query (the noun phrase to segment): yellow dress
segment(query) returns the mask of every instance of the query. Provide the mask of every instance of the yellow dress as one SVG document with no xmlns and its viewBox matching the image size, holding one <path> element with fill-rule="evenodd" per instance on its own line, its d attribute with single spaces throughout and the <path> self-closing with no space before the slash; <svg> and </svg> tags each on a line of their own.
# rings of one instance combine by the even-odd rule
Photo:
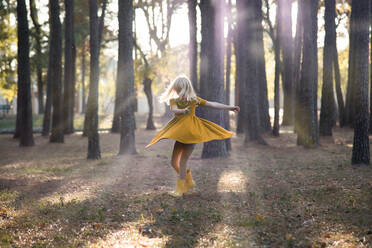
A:
<svg viewBox="0 0 372 248">
<path fill-rule="evenodd" d="M 190 110 L 188 114 L 179 114 L 175 115 L 173 119 L 166 124 L 156 135 L 153 139 L 146 147 L 150 146 L 162 139 L 172 139 L 178 141 L 182 143 L 189 144 L 205 142 L 213 140 L 218 140 L 230 138 L 233 134 L 233 132 L 227 130 L 214 123 L 204 119 L 195 116 L 195 110 L 198 105 L 203 106 L 206 104 L 206 100 L 197 97 L 197 99 L 190 102 L 183 102 L 178 99 L 174 99 L 170 100 L 170 105 L 174 105 L 177 104 L 177 107 L 181 109 L 185 108 L 189 106 Z"/>
</svg>

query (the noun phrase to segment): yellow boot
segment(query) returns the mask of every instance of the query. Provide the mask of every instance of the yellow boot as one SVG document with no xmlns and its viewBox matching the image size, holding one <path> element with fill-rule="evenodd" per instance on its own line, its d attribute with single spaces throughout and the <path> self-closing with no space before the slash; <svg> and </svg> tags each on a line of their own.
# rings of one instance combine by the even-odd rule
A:
<svg viewBox="0 0 372 248">
<path fill-rule="evenodd" d="M 186 180 L 184 179 L 178 179 L 177 182 L 175 193 L 177 196 L 181 196 L 188 190 L 186 186 Z"/>
<path fill-rule="evenodd" d="M 189 169 L 187 169 L 187 171 L 185 185 L 187 189 L 188 190 L 194 187 L 195 185 L 195 183 L 193 179 L 192 178 L 191 170 Z"/>
</svg>

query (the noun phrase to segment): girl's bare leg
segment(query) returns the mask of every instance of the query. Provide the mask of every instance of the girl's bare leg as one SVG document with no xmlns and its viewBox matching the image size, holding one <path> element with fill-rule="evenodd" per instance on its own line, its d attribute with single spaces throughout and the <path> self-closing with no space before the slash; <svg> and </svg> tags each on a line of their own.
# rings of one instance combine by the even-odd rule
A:
<svg viewBox="0 0 372 248">
<path fill-rule="evenodd" d="M 183 151 L 181 152 L 181 156 L 179 165 L 180 171 L 180 179 L 185 179 L 186 177 L 187 162 L 189 158 L 193 151 L 194 147 L 194 145 L 192 144 L 182 144 Z"/>
<path fill-rule="evenodd" d="M 180 170 L 180 160 L 183 150 L 183 145 L 185 145 L 179 142 L 177 140 L 174 145 L 171 161 L 171 164 L 175 171 L 179 174 Z"/>
</svg>

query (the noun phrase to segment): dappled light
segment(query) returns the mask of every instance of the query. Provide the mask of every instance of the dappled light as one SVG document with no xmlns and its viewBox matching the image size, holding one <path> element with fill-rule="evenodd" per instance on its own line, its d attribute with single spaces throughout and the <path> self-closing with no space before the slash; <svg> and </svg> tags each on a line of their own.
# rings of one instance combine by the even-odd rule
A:
<svg viewBox="0 0 372 248">
<path fill-rule="evenodd" d="M 242 171 L 237 171 L 231 170 L 233 171 L 225 171 L 221 174 L 220 179 L 218 183 L 218 187 L 217 188 L 218 192 L 232 192 L 239 193 L 246 192 L 246 188 L 248 184 L 248 183 L 245 176 Z"/>
</svg>

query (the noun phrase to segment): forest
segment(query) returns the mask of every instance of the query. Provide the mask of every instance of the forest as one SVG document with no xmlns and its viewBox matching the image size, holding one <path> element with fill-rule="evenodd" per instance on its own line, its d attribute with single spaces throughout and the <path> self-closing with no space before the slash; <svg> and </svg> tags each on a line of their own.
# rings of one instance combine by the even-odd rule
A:
<svg viewBox="0 0 372 248">
<path fill-rule="evenodd" d="M 372 169 L 370 165 L 370 138 L 372 128 L 372 2 L 367 0 L 210 0 L 0 0 L 0 247 L 358 247 L 372 247 Z M 144 148 L 161 129 L 179 117 L 168 104 L 160 101 L 160 95 L 181 75 L 188 77 L 198 97 L 234 108 L 236 113 L 201 106 L 196 109 L 196 116 L 214 123 L 234 133 L 232 137 L 197 144 L 188 162 L 196 184 L 194 188 L 180 197 L 170 192 L 178 187 L 177 173 L 172 171 L 174 139 L 165 139 L 148 148 Z"/>
</svg>

